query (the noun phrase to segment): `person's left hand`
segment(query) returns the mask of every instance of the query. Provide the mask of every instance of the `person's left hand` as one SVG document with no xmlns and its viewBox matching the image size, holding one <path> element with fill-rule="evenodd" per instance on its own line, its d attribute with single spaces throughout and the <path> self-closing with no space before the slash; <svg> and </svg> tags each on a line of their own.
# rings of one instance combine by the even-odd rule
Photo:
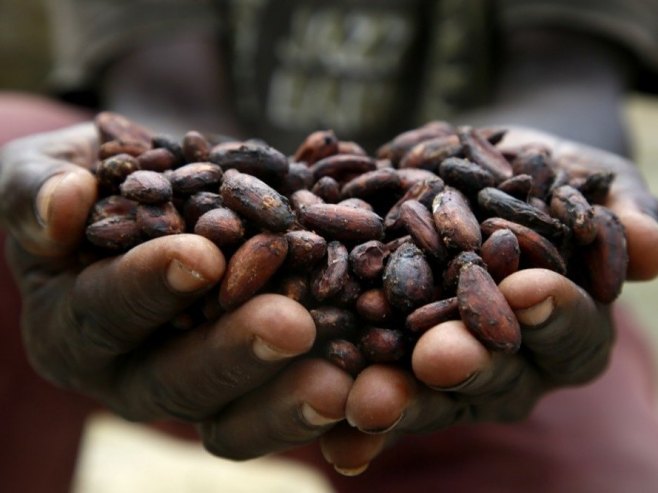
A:
<svg viewBox="0 0 658 493">
<path fill-rule="evenodd" d="M 511 355 L 488 350 L 467 329 L 461 321 L 450 321 L 431 328 L 417 342 L 412 355 L 412 371 L 385 365 L 372 365 L 358 375 L 347 399 L 346 415 L 348 423 L 335 428 L 320 439 L 325 459 L 341 473 L 351 475 L 360 473 L 388 445 L 405 434 L 432 432 L 462 422 L 505 422 L 521 420 L 528 416 L 540 398 L 553 389 L 590 382 L 605 370 L 614 340 L 614 330 L 610 306 L 596 302 L 586 291 L 564 276 L 544 269 L 525 269 L 509 275 L 498 286 L 516 314 L 522 328 L 523 350 Z M 551 146 L 560 165 L 584 166 L 590 169 L 615 171 L 616 175 L 607 204 L 621 220 L 626 231 L 629 260 L 627 274 L 628 280 L 648 280 L 658 276 L 658 222 L 658 206 L 638 171 L 631 162 L 612 154 L 535 132 L 513 131 L 505 140 L 512 145 L 541 141 Z"/>
</svg>

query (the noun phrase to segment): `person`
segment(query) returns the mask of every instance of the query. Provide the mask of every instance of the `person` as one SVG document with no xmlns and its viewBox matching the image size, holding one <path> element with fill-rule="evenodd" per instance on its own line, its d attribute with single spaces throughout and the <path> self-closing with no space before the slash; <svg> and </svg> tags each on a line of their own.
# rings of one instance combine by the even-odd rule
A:
<svg viewBox="0 0 658 493">
<path fill-rule="evenodd" d="M 351 479 L 330 476 L 338 490 L 408 491 L 439 485 L 469 491 L 649 491 L 657 478 L 656 428 L 648 356 L 633 323 L 616 308 L 598 304 L 572 282 L 554 273 L 531 269 L 509 276 L 500 287 L 523 326 L 525 351 L 510 357 L 487 351 L 457 322 L 435 327 L 414 352 L 416 374 L 433 375 L 420 380 L 408 371 L 374 364 L 354 379 L 322 360 L 300 358 L 314 342 L 314 325 L 307 311 L 293 301 L 271 294 L 259 296 L 213 323 L 163 341 L 155 337 L 159 328 L 222 279 L 226 259 L 215 246 L 199 237 L 183 234 L 149 241 L 118 257 L 92 262 L 76 255 L 87 214 L 97 195 L 90 169 L 99 143 L 89 123 L 14 141 L 3 148 L 0 175 L 0 216 L 7 231 L 7 262 L 22 293 L 24 346 L 34 368 L 47 380 L 97 400 L 128 419 L 148 421 L 173 418 L 195 423 L 207 449 L 218 456 L 243 459 L 294 449 L 288 455 L 320 465 L 320 457 Z M 628 159 L 618 104 L 627 87 L 656 69 L 654 46 L 651 42 L 656 3 L 608 3 L 595 14 L 578 2 L 501 2 L 502 57 L 492 58 L 487 2 L 394 2 L 318 5 L 302 2 L 282 6 L 269 2 L 232 2 L 219 4 L 215 18 L 210 2 L 195 2 L 189 11 L 178 2 L 164 2 L 156 16 L 148 2 L 122 7 L 99 1 L 66 3 L 73 9 L 58 18 L 56 36 L 76 32 L 79 44 L 64 43 L 55 75 L 61 99 L 75 102 L 101 96 L 100 108 L 111 108 L 156 128 L 176 132 L 192 128 L 241 136 L 258 136 L 287 151 L 312 127 L 329 127 L 368 146 L 431 116 L 479 124 L 514 124 L 509 142 L 546 142 L 558 156 L 576 156 L 580 164 L 617 173 L 609 204 L 627 229 L 630 279 L 654 279 L 658 271 L 658 209 L 639 172 Z M 171 38 L 127 49 L 142 22 Z M 218 53 L 214 38 L 206 37 L 214 18 L 233 20 L 220 28 L 230 50 Z M 173 24 L 184 28 L 180 38 L 171 36 Z M 627 26 L 646 34 L 640 43 Z M 563 388 L 595 381 L 581 390 Z"/>
</svg>

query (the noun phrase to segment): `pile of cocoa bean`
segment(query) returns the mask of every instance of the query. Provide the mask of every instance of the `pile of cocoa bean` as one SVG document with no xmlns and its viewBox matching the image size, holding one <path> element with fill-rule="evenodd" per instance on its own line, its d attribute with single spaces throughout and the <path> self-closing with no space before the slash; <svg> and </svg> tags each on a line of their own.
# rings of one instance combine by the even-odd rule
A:
<svg viewBox="0 0 658 493">
<path fill-rule="evenodd" d="M 441 322 L 460 319 L 487 348 L 513 353 L 522 343 L 519 323 L 496 283 L 522 268 L 546 268 L 573 279 L 601 303 L 611 303 L 619 294 L 626 276 L 627 254 L 623 226 L 604 204 L 614 177 L 611 173 L 581 170 L 577 175 L 556 164 L 550 149 L 539 143 L 500 151 L 506 131 L 432 122 L 394 137 L 370 155 L 358 143 L 340 140 L 331 129 L 311 132 L 291 157 L 259 140 L 225 141 L 192 130 L 179 138 L 155 134 L 118 114 L 105 112 L 95 118 L 101 144 L 95 169 L 100 195 L 90 216 L 85 238 L 98 255 L 116 255 L 154 237 L 188 232 L 204 236 L 216 244 L 228 258 L 227 270 L 219 286 L 171 323 L 178 331 L 214 319 L 262 292 L 281 293 L 303 304 L 310 312 L 318 329 L 314 351 L 354 375 L 371 363 L 408 364 L 412 348 L 422 333 Z"/>
</svg>

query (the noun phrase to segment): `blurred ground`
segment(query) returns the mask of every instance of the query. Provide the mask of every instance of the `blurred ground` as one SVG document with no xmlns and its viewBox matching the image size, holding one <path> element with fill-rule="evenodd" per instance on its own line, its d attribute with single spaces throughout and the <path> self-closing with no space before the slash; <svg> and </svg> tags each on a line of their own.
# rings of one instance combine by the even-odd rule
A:
<svg viewBox="0 0 658 493">
<path fill-rule="evenodd" d="M 331 487 L 309 469 L 269 458 L 243 463 L 235 463 L 211 457 L 199 446 L 167 437 L 138 425 L 129 424 L 107 415 L 98 415 L 89 422 L 81 454 L 74 493 L 207 493 L 212 492 L 233 493 L 327 493 L 332 491 Z M 646 177 L 652 191 L 658 196 L 658 99 L 635 95 L 627 102 L 627 116 L 632 135 L 635 159 Z M 627 284 L 622 294 L 622 302 L 632 306 L 638 317 L 650 334 L 658 355 L 658 281 Z"/>
</svg>

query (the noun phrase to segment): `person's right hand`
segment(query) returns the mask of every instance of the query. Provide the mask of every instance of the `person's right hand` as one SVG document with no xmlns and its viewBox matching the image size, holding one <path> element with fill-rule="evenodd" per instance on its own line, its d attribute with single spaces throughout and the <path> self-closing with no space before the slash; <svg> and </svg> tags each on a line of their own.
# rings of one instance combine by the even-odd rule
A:
<svg viewBox="0 0 658 493">
<path fill-rule="evenodd" d="M 91 262 L 78 254 L 88 214 L 96 198 L 96 182 L 89 170 L 95 159 L 98 140 L 93 124 L 84 124 L 55 132 L 33 136 L 6 145 L 0 156 L 0 222 L 9 232 L 6 257 L 23 296 L 23 335 L 28 356 L 38 373 L 59 385 L 97 398 L 122 416 L 139 421 L 175 417 L 198 424 L 206 448 L 217 455 L 237 459 L 255 457 L 314 440 L 344 416 L 345 401 L 353 379 L 328 363 L 314 358 L 290 362 L 310 349 L 315 339 L 315 326 L 308 312 L 296 302 L 278 295 L 260 295 L 214 322 L 182 332 L 164 330 L 168 323 L 220 281 L 226 268 L 223 254 L 213 243 L 197 235 L 182 234 L 149 240 L 121 255 Z"/>
</svg>

